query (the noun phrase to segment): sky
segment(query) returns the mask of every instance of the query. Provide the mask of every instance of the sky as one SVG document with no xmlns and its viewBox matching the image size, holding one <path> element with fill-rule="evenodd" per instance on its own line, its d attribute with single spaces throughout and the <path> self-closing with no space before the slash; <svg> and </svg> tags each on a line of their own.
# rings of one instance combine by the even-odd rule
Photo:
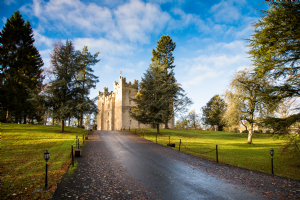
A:
<svg viewBox="0 0 300 200">
<path fill-rule="evenodd" d="M 229 87 L 230 81 L 236 71 L 246 68 L 252 64 L 248 54 L 249 49 L 245 40 L 250 38 L 254 30 L 252 23 L 259 21 L 259 9 L 268 9 L 268 5 L 264 1 L 258 0 L 151 0 L 144 1 L 138 0 L 50 0 L 46 1 L 40 0 L 0 0 L 0 26 L 2 30 L 7 20 L 15 11 L 19 10 L 24 20 L 28 20 L 31 24 L 35 40 L 34 44 L 41 54 L 45 67 L 50 67 L 50 54 L 53 50 L 53 44 L 60 40 L 64 42 L 68 39 L 72 41 L 76 50 L 82 50 L 85 45 L 92 54 L 100 52 L 98 57 L 100 61 L 93 67 L 95 75 L 99 77 L 99 83 L 97 83 L 96 88 L 91 90 L 90 97 L 96 97 L 99 91 L 103 91 L 103 87 L 108 87 L 109 91 L 113 91 L 113 81 L 119 81 L 120 69 L 127 82 L 136 80 L 140 81 L 148 67 L 152 56 L 152 51 L 156 46 L 158 41 L 162 35 L 169 35 L 176 44 L 174 52 L 175 76 L 177 80 L 194 103 L 188 110 L 195 109 L 196 113 L 200 113 L 201 108 L 215 95 L 222 95 Z"/>
</svg>

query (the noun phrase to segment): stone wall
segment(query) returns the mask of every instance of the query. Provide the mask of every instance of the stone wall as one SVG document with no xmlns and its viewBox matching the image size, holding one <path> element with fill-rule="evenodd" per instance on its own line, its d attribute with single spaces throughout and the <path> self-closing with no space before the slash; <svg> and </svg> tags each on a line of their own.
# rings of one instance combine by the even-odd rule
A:
<svg viewBox="0 0 300 200">
<path fill-rule="evenodd" d="M 142 124 L 131 117 L 129 113 L 132 107 L 136 105 L 132 98 L 134 98 L 138 91 L 138 81 L 135 79 L 133 85 L 131 82 L 127 83 L 125 78 L 119 76 L 119 83 L 115 81 L 113 85 L 113 92 L 108 93 L 108 88 L 103 88 L 103 92 L 98 92 L 98 106 L 99 112 L 97 116 L 97 130 L 120 130 L 122 127 L 127 129 L 130 127 L 131 129 L 144 128 L 150 128 L 152 125 Z M 169 128 L 174 128 L 174 119 L 169 121 Z M 163 124 L 159 127 L 164 128 Z"/>
</svg>

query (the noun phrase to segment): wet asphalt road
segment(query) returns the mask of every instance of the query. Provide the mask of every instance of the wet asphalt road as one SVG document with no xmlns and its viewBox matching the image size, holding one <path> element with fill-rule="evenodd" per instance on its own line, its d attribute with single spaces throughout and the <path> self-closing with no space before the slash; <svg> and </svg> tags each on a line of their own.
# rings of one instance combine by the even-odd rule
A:
<svg viewBox="0 0 300 200">
<path fill-rule="evenodd" d="M 151 142 L 130 133 L 117 131 L 98 131 L 102 143 L 111 154 L 118 164 L 122 166 L 126 171 L 127 175 L 135 180 L 137 184 L 144 185 L 149 192 L 151 192 L 152 199 L 229 199 L 265 199 L 262 195 L 245 190 L 245 188 L 239 185 L 235 185 L 196 168 L 187 162 L 183 162 L 178 159 L 170 157 L 166 151 L 174 151 Z M 192 156 L 177 151 L 188 160 Z"/>
</svg>

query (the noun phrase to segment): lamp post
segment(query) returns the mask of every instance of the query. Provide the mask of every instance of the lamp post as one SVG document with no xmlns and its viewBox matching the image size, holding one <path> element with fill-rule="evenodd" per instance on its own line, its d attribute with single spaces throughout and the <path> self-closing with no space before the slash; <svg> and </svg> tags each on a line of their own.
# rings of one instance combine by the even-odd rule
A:
<svg viewBox="0 0 300 200">
<path fill-rule="evenodd" d="M 274 150 L 272 149 L 270 150 L 271 160 L 271 164 L 272 174 L 274 174 L 273 169 L 273 160 Z"/>
<path fill-rule="evenodd" d="M 78 150 L 78 143 L 77 145 L 78 141 L 78 135 L 76 135 L 76 147 Z"/>
<path fill-rule="evenodd" d="M 46 162 L 46 171 L 45 182 L 45 186 L 44 190 L 48 190 L 49 189 L 47 183 L 47 168 L 48 164 L 47 163 L 50 158 L 50 151 L 49 153 L 47 149 L 46 152 L 44 154 L 44 158 Z"/>
</svg>

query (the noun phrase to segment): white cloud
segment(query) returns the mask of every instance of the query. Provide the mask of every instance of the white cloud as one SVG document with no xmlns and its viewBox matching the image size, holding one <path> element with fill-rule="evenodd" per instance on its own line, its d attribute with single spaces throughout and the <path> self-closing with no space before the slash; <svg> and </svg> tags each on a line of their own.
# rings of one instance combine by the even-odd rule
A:
<svg viewBox="0 0 300 200">
<path fill-rule="evenodd" d="M 3 17 L 2 20 L 3 23 L 5 24 L 7 20 L 7 18 L 5 17 Z"/>
<path fill-rule="evenodd" d="M 213 16 L 216 22 L 224 22 L 231 23 L 240 19 L 241 17 L 240 8 L 239 10 L 239 5 L 244 5 L 245 3 L 245 1 L 234 1 L 230 0 L 228 1 L 222 0 L 221 2 L 211 7 L 210 12 L 215 14 Z M 238 5 L 233 5 L 236 4 Z"/>
<path fill-rule="evenodd" d="M 49 47 L 52 46 L 53 42 L 54 43 L 52 38 L 49 38 L 39 33 L 41 32 L 37 31 L 39 30 L 33 29 L 33 33 L 35 40 L 35 44 L 39 45 L 44 44 Z"/>
<path fill-rule="evenodd" d="M 43 2 L 40 0 L 33 0 L 33 4 L 28 4 L 21 7 L 21 10 L 29 14 L 32 13 L 37 17 L 44 23 L 45 28 L 50 29 L 59 29 L 64 31 L 77 30 L 83 31 L 86 33 L 90 32 L 95 33 L 109 32 L 109 30 L 114 29 L 114 23 L 111 12 L 108 8 L 99 6 L 93 3 L 87 5 L 82 2 L 78 0 L 51 0 L 48 2 Z"/>
<path fill-rule="evenodd" d="M 131 2 L 120 6 L 113 12 L 116 17 L 116 22 L 120 30 L 129 40 L 133 42 L 137 41 L 143 43 L 148 43 L 150 38 L 148 33 L 159 33 L 165 26 L 167 22 L 170 18 L 169 14 L 165 12 L 162 12 L 158 6 L 149 3 L 145 3 L 138 1 L 131 1 Z"/>
<path fill-rule="evenodd" d="M 15 0 L 4 0 L 4 3 L 7 5 L 9 5 L 13 3 L 17 3 L 16 2 Z"/>
<path fill-rule="evenodd" d="M 199 15 L 189 14 L 187 14 L 182 10 L 178 8 L 174 8 L 172 11 L 173 14 L 178 16 L 181 18 L 177 19 L 173 19 L 175 18 L 170 19 L 170 21 L 168 25 L 168 29 L 172 30 L 177 29 L 181 30 L 182 29 L 186 28 L 191 25 L 192 25 L 196 26 L 199 31 L 209 31 L 209 27 L 206 24 L 200 17 Z"/>
<path fill-rule="evenodd" d="M 76 38 L 74 39 L 75 49 L 82 49 L 84 46 L 88 46 L 89 51 L 91 52 L 95 52 L 99 51 L 101 55 L 109 56 L 116 55 L 126 55 L 131 54 L 134 49 L 134 47 L 128 44 L 116 42 L 103 38 L 96 39 L 92 38 Z"/>
<path fill-rule="evenodd" d="M 147 66 L 148 66 L 146 62 L 142 61 L 140 61 L 137 66 L 139 68 L 144 68 L 142 69 L 147 68 Z"/>
<path fill-rule="evenodd" d="M 110 73 L 115 70 L 109 65 L 107 64 L 103 66 L 102 69 L 104 70 L 100 70 L 103 72 L 106 73 Z"/>
<path fill-rule="evenodd" d="M 203 82 L 208 80 L 223 79 L 240 67 L 248 65 L 250 61 L 250 59 L 246 57 L 245 49 L 243 41 L 234 41 L 230 43 L 222 43 L 212 44 L 207 48 L 198 56 L 190 59 L 185 58 L 180 60 L 175 65 L 181 66 L 186 75 L 184 79 L 182 79 L 182 83 L 184 87 L 196 86 Z"/>
<path fill-rule="evenodd" d="M 78 33 L 84 33 L 85 36 L 96 36 L 108 38 L 115 40 L 128 40 L 132 42 L 149 43 L 150 35 L 154 33 L 159 33 L 164 28 L 171 17 L 168 13 L 161 11 L 160 7 L 156 5 L 133 0 L 129 2 L 119 6 L 112 10 L 106 7 L 99 6 L 94 3 L 90 3 L 86 4 L 78 0 L 51 0 L 48 2 L 43 2 L 40 0 L 33 0 L 33 4 L 27 4 L 21 7 L 22 11 L 35 16 L 43 23 L 43 27 L 47 30 L 64 32 L 66 34 L 74 35 L 73 32 Z"/>
</svg>

